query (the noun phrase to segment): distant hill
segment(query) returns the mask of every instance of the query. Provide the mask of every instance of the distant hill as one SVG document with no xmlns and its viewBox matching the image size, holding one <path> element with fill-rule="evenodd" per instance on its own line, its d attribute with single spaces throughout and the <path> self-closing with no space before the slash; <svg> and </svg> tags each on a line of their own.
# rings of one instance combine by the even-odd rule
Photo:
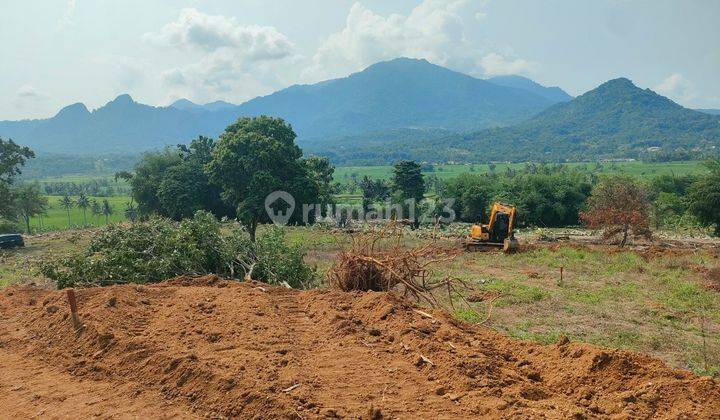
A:
<svg viewBox="0 0 720 420">
<path fill-rule="evenodd" d="M 378 63 L 348 77 L 307 85 L 293 86 L 263 97 L 259 97 L 237 106 L 220 101 L 201 106 L 183 98 L 166 107 L 155 107 L 137 103 L 129 95 L 121 95 L 104 106 L 91 112 L 81 103 L 64 108 L 55 116 L 46 120 L 0 121 L 0 137 L 10 137 L 41 152 L 93 154 L 135 152 L 159 148 L 165 145 L 186 142 L 199 135 L 216 137 L 233 121 L 239 117 L 265 114 L 284 118 L 291 123 L 302 141 L 312 142 L 385 130 L 421 128 L 468 132 L 484 128 L 506 126 L 526 119 L 551 105 L 553 101 L 526 89 L 504 86 L 446 69 L 423 60 L 401 58 Z"/>
<path fill-rule="evenodd" d="M 558 103 L 526 121 L 511 127 L 481 130 L 472 134 L 405 132 L 383 142 L 372 141 L 378 134 L 365 139 L 361 137 L 346 139 L 345 145 L 329 148 L 323 153 L 339 162 L 350 164 L 365 164 L 369 162 L 386 162 L 386 157 L 400 151 L 406 158 L 431 162 L 546 161 L 578 161 L 605 158 L 639 158 L 643 157 L 694 158 L 717 155 L 720 150 L 720 116 L 709 115 L 685 108 L 650 90 L 637 88 L 629 79 L 619 78 L 608 82 L 568 102 Z"/>
<path fill-rule="evenodd" d="M 280 116 L 291 122 L 301 137 L 349 135 L 395 128 L 434 128 L 458 131 L 467 131 L 487 127 L 508 125 L 522 120 L 549 106 L 552 102 L 534 93 L 521 89 L 501 86 L 438 66 L 423 60 L 401 58 L 375 64 L 360 72 L 347 77 L 314 84 L 293 86 L 268 96 L 257 98 L 243 104 L 238 108 L 243 115 L 270 114 Z"/>
<path fill-rule="evenodd" d="M 708 114 L 715 115 L 720 115 L 720 109 L 695 109 L 696 111 Z"/>
<path fill-rule="evenodd" d="M 711 153 L 720 145 L 720 117 L 705 114 L 685 108 L 649 89 L 641 89 L 625 78 L 618 78 L 607 82 L 571 101 L 554 105 L 536 116 L 516 126 L 503 129 L 483 131 L 467 138 L 467 146 L 471 149 L 482 149 L 488 155 L 500 160 L 511 152 L 510 158 L 517 160 L 581 160 L 594 157 L 637 157 L 646 152 L 675 152 L 679 150 Z"/>
<path fill-rule="evenodd" d="M 222 110 L 231 109 L 238 106 L 224 101 L 217 101 L 209 103 L 203 105 L 197 104 L 187 99 L 183 98 L 175 101 L 168 106 L 174 108 L 181 110 L 187 110 L 199 112 L 204 111 L 217 111 Z"/>
<path fill-rule="evenodd" d="M 530 79 L 521 76 L 513 75 L 509 75 L 505 76 L 495 76 L 486 80 L 497 85 L 516 88 L 528 91 L 543 97 L 554 103 L 571 101 L 570 100 L 574 98 L 565 92 L 565 91 L 558 87 L 546 87 L 539 84 Z"/>
</svg>

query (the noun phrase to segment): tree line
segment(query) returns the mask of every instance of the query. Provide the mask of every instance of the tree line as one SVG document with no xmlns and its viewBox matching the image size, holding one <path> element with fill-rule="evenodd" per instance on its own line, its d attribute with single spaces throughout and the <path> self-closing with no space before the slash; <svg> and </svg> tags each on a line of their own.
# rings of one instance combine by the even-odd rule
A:
<svg viewBox="0 0 720 420">
<path fill-rule="evenodd" d="M 445 182 L 415 161 L 401 161 L 395 164 L 392 180 L 368 178 L 354 179 L 355 187 L 361 190 L 363 208 L 391 203 L 403 205 L 409 200 L 425 203 L 419 208 L 427 215 L 437 216 L 444 210 L 438 204 L 450 199 L 452 210 L 459 220 L 472 223 L 486 222 L 490 205 L 496 200 L 518 205 L 521 225 L 547 227 L 587 224 L 594 227 L 608 222 L 595 211 L 603 208 L 606 214 L 618 209 L 606 208 L 623 200 L 612 197 L 632 191 L 634 204 L 644 220 L 656 227 L 690 224 L 713 227 L 716 234 L 720 234 L 720 162 L 709 160 L 707 173 L 699 176 L 659 176 L 647 183 L 623 176 L 599 176 L 592 172 L 560 165 L 527 165 L 521 169 L 490 170 L 487 174 L 467 173 Z M 265 198 L 272 192 L 282 190 L 290 193 L 298 203 L 320 204 L 322 209 L 336 204 L 337 184 L 333 183 L 334 168 L 327 158 L 305 157 L 295 142 L 296 136 L 291 126 L 281 119 L 263 116 L 252 118 L 241 118 L 226 128 L 217 140 L 200 136 L 189 144 L 145 154 L 130 172 L 120 172 L 115 175 L 129 181 L 133 202 L 138 205 L 126 211 L 129 218 L 147 218 L 155 214 L 177 220 L 190 218 L 199 210 L 207 211 L 218 218 L 235 218 L 242 222 L 253 239 L 258 224 L 270 222 L 265 206 Z M 47 201 L 33 184 L 15 185 L 14 181 L 24 163 L 35 155 L 28 148 L 0 139 L 2 158 L 0 181 L 0 192 L 5 197 L 0 204 L 0 211 L 5 220 L 25 220 L 47 207 Z M 74 200 L 67 196 L 60 203 L 68 212 L 72 206 L 82 208 L 84 216 L 95 207 L 79 195 Z M 295 210 L 288 222 L 297 224 L 315 221 L 302 219 L 302 211 Z M 422 214 L 416 214 L 413 223 L 416 227 Z M 96 203 L 103 215 L 102 204 Z"/>
</svg>

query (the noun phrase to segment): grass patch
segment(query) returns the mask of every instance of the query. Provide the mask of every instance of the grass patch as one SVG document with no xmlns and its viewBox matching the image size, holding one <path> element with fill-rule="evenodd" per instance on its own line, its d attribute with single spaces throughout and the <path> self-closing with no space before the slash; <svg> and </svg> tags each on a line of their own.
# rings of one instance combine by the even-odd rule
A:
<svg viewBox="0 0 720 420">
<path fill-rule="evenodd" d="M 488 283 L 483 285 L 481 289 L 499 292 L 501 296 L 496 303 L 499 306 L 503 306 L 525 304 L 530 304 L 545 299 L 550 293 L 544 290 L 539 287 L 525 284 L 520 280 L 516 279 L 508 280 L 504 280 L 493 278 Z"/>
<path fill-rule="evenodd" d="M 583 303 L 591 306 L 616 302 L 623 300 L 634 300 L 639 294 L 639 290 L 638 286 L 635 282 L 629 281 L 617 286 L 613 285 L 607 285 L 597 290 L 577 290 L 567 296 L 572 300 Z"/>
<path fill-rule="evenodd" d="M 470 310 L 457 310 L 454 314 L 455 317 L 463 321 L 470 323 L 479 323 L 483 321 L 481 317 L 476 311 Z"/>
</svg>

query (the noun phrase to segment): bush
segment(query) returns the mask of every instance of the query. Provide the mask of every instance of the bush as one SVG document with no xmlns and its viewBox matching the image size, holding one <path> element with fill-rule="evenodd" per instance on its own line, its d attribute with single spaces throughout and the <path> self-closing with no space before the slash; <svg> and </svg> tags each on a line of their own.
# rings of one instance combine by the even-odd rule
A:
<svg viewBox="0 0 720 420">
<path fill-rule="evenodd" d="M 0 234 L 19 233 L 22 229 L 20 226 L 17 222 L 0 218 Z"/>
<path fill-rule="evenodd" d="M 303 253 L 298 247 L 286 245 L 282 230 L 273 229 L 253 244 L 244 228 L 235 227 L 224 234 L 219 222 L 210 213 L 199 211 L 193 218 L 177 223 L 165 218 L 152 218 L 147 222 L 128 225 L 112 225 L 105 228 L 92 241 L 84 253 L 65 257 L 43 264 L 42 273 L 57 282 L 58 288 L 82 286 L 108 285 L 122 283 L 141 283 L 156 282 L 181 275 L 192 275 L 215 274 L 227 277 L 243 278 L 250 266 L 254 266 L 253 279 L 276 283 L 285 282 L 294 287 L 308 287 L 316 274 L 303 262 Z"/>
<path fill-rule="evenodd" d="M 692 213 L 703 226 L 714 226 L 714 234 L 720 237 L 720 160 L 716 160 L 705 163 L 710 172 L 699 179 L 690 186 L 688 198 L 690 203 L 690 209 Z"/>
<path fill-rule="evenodd" d="M 519 173 L 511 171 L 505 174 L 464 174 L 448 182 L 448 196 L 456 199 L 454 209 L 462 221 L 487 223 L 490 205 L 495 201 L 503 202 L 516 205 L 518 209 L 518 225 L 523 226 L 533 226 L 554 227 L 578 224 L 580 210 L 590 193 L 592 184 L 589 174 L 562 167 L 540 166 L 529 166 Z"/>
<path fill-rule="evenodd" d="M 621 237 L 620 246 L 624 246 L 630 235 L 651 238 L 651 232 L 649 226 L 649 219 L 650 205 L 646 188 L 636 180 L 629 177 L 615 176 L 604 179 L 593 189 L 588 201 L 588 211 L 581 213 L 581 218 L 590 229 L 603 229 L 603 235 L 607 240 L 617 236 Z"/>
</svg>

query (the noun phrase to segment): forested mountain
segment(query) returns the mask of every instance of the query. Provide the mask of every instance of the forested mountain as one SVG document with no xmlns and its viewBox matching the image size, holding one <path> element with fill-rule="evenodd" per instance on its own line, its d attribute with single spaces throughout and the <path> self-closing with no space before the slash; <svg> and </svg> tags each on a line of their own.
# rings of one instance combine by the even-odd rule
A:
<svg viewBox="0 0 720 420">
<path fill-rule="evenodd" d="M 291 122 L 301 137 L 349 135 L 395 128 L 433 128 L 457 131 L 475 130 L 479 128 L 508 125 L 522 120 L 549 106 L 553 102 L 526 90 L 501 86 L 438 66 L 423 60 L 401 58 L 378 63 L 348 77 L 309 85 L 293 86 L 265 97 L 256 98 L 238 107 L 242 115 L 274 114 Z"/>
<path fill-rule="evenodd" d="M 685 158 L 716 154 L 720 146 L 720 116 L 687 109 L 648 89 L 640 89 L 624 78 L 612 80 L 574 99 L 559 88 L 547 88 L 521 76 L 505 76 L 481 80 L 421 60 L 401 58 L 376 64 L 350 76 L 309 85 L 298 85 L 237 105 L 221 101 L 200 105 L 182 98 L 167 107 L 155 107 L 137 103 L 129 95 L 122 95 L 92 112 L 80 103 L 67 106 L 51 119 L 0 122 L 0 137 L 11 138 L 40 152 L 94 155 L 113 153 L 135 153 L 190 141 L 199 135 L 217 137 L 228 124 L 241 116 L 269 115 L 282 117 L 292 124 L 306 153 L 329 156 L 335 164 L 387 164 L 403 159 L 438 162 L 537 161 L 580 160 L 600 158 L 634 158 L 651 155 Z"/>
<path fill-rule="evenodd" d="M 55 117 L 43 120 L 0 122 L 0 137 L 10 137 L 41 152 L 97 154 L 147 150 L 188 141 L 200 135 L 215 137 L 230 123 L 239 117 L 265 114 L 282 117 L 291 123 L 301 140 L 316 141 L 322 138 L 357 135 L 363 133 L 406 128 L 426 128 L 466 132 L 488 127 L 504 126 L 521 121 L 548 107 L 553 101 L 525 89 L 503 86 L 446 69 L 423 60 L 401 58 L 378 63 L 348 77 L 307 85 L 296 85 L 264 97 L 259 97 L 237 106 L 220 101 L 203 105 L 195 104 L 187 100 L 180 100 L 167 107 L 155 107 L 137 103 L 128 95 L 121 95 L 104 106 L 91 112 L 82 104 L 74 104 L 62 109 Z"/>
<path fill-rule="evenodd" d="M 480 148 L 486 151 L 486 156 L 501 159 L 511 151 L 513 160 L 576 160 L 607 157 L 639 157 L 642 153 L 688 151 L 711 153 L 720 146 L 720 117 L 706 114 L 685 108 L 649 89 L 641 89 L 625 78 L 618 78 L 607 82 L 569 102 L 556 104 L 532 118 L 516 126 L 502 129 L 485 130 L 464 139 L 469 150 Z"/>
<path fill-rule="evenodd" d="M 445 132 L 404 131 L 383 142 L 374 141 L 378 134 L 350 137 L 322 152 L 337 162 L 351 165 L 372 162 L 387 163 L 387 156 L 400 153 L 405 157 L 427 162 L 550 161 L 577 161 L 604 158 L 651 158 L 674 159 L 698 158 L 716 155 L 720 149 L 720 116 L 710 115 L 685 108 L 650 90 L 637 88 L 629 79 L 622 78 L 612 80 L 568 102 L 558 103 L 526 121 L 511 127 L 488 129 L 465 135 Z"/>
<path fill-rule="evenodd" d="M 521 76 L 513 75 L 509 75 L 505 76 L 498 76 L 487 79 L 490 82 L 502 86 L 511 87 L 525 90 L 534 93 L 547 99 L 554 103 L 571 101 L 570 100 L 574 98 L 565 92 L 565 91 L 558 87 L 546 87 L 539 84 L 530 79 Z"/>
</svg>

